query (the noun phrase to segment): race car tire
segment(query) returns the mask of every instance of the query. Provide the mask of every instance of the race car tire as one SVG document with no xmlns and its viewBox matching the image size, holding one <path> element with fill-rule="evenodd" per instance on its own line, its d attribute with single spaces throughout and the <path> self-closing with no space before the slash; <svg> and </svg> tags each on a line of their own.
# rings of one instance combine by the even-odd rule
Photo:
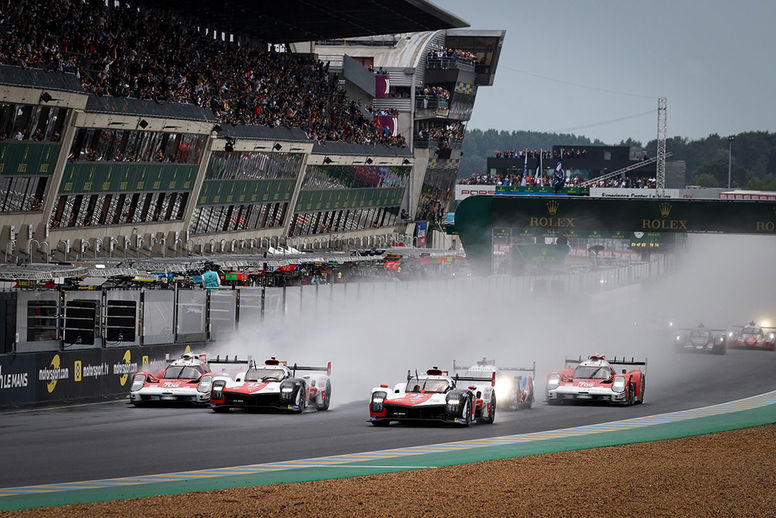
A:
<svg viewBox="0 0 776 518">
<path fill-rule="evenodd" d="M 722 344 L 714 348 L 713 353 L 718 355 L 722 355 L 726 354 L 726 349 L 727 349 L 725 344 Z"/>
<path fill-rule="evenodd" d="M 301 383 L 297 392 L 295 403 L 298 408 L 292 411 L 300 414 L 304 411 L 306 404 L 306 387 L 304 383 Z"/>
<path fill-rule="evenodd" d="M 490 411 L 487 416 L 482 417 L 481 422 L 485 424 L 491 424 L 495 421 L 496 405 L 496 397 L 495 392 L 492 395 L 490 405 Z"/>
<path fill-rule="evenodd" d="M 317 410 L 322 411 L 327 411 L 330 405 L 331 385 L 329 380 L 326 381 L 325 391 L 324 396 L 321 403 L 316 405 Z"/>
<path fill-rule="evenodd" d="M 469 426 L 471 422 L 471 400 L 468 396 L 465 401 L 461 416 L 464 420 L 464 423 L 459 423 L 463 426 Z"/>
<path fill-rule="evenodd" d="M 641 383 L 641 392 L 636 401 L 636 404 L 642 404 L 644 400 L 645 390 L 646 386 L 646 382 L 645 377 L 643 377 Z"/>
<path fill-rule="evenodd" d="M 229 407 L 221 406 L 214 406 L 216 407 L 212 407 L 213 412 L 218 413 L 226 413 L 230 411 Z"/>
<path fill-rule="evenodd" d="M 625 404 L 626 406 L 630 406 L 634 404 L 635 398 L 635 391 L 634 384 L 630 383 L 628 387 L 628 393 L 627 398 Z"/>
</svg>

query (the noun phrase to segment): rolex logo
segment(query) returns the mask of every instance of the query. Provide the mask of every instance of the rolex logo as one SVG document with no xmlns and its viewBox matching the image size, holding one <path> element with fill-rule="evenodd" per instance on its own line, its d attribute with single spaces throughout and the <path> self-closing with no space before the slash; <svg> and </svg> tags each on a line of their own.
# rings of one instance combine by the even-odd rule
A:
<svg viewBox="0 0 776 518">
<path fill-rule="evenodd" d="M 557 213 L 559 206 L 559 202 L 555 200 L 551 200 L 546 203 L 546 204 L 548 212 L 550 215 L 554 215 Z"/>
<path fill-rule="evenodd" d="M 672 207 L 670 203 L 666 202 L 661 202 L 659 205 L 659 210 L 662 217 L 668 217 L 670 214 Z"/>
</svg>

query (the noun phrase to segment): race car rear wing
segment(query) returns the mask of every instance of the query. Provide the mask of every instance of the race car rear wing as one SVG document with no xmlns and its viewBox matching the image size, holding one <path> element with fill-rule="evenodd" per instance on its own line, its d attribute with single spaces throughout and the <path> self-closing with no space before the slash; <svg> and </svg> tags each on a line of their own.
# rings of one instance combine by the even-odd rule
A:
<svg viewBox="0 0 776 518">
<path fill-rule="evenodd" d="M 245 359 L 239 359 L 236 354 L 231 360 L 228 354 L 223 359 L 219 355 L 214 358 L 211 358 L 206 361 L 210 364 L 247 364 L 249 365 L 253 363 L 253 359 L 250 355 Z"/>
<path fill-rule="evenodd" d="M 522 372 L 531 372 L 535 378 L 536 366 L 535 360 L 530 367 L 497 367 L 499 371 Z M 464 371 L 469 370 L 472 366 L 465 366 L 457 364 L 455 360 L 453 360 L 453 372 L 460 371 Z M 481 365 L 491 365 L 495 366 L 495 360 L 484 360 L 484 359 L 476 364 Z"/>
<path fill-rule="evenodd" d="M 707 331 L 717 333 L 725 333 L 728 331 L 725 329 L 703 328 L 699 328 L 695 327 L 697 328 L 678 328 L 677 331 L 688 331 L 688 332 L 697 330 L 701 329 Z"/>
<path fill-rule="evenodd" d="M 627 358 L 623 357 L 619 359 L 616 357 L 610 360 L 602 356 L 597 357 L 606 361 L 611 365 L 615 365 L 634 366 L 636 367 L 643 366 L 646 373 L 647 365 L 647 358 L 643 361 L 635 361 L 635 358 L 633 356 L 629 361 Z M 566 366 L 578 364 L 589 359 L 594 358 L 593 356 L 583 359 L 580 355 L 577 359 L 565 357 L 565 362 Z"/>
<path fill-rule="evenodd" d="M 491 386 L 495 386 L 496 373 L 493 371 L 492 376 L 488 377 L 461 376 L 457 374 L 452 378 L 456 381 L 456 385 L 458 381 L 489 382 L 491 383 Z"/>
<path fill-rule="evenodd" d="M 296 371 L 319 371 L 326 372 L 326 375 L 329 376 L 331 375 L 331 362 L 329 361 L 325 367 L 311 366 L 300 366 L 296 364 L 290 367 L 294 373 L 294 377 L 296 375 Z"/>
</svg>

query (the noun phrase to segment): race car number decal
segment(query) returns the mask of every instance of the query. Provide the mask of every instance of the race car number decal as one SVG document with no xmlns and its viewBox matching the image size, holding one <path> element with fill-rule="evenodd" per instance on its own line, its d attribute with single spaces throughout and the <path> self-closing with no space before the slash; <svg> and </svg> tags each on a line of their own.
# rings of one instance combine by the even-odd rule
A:
<svg viewBox="0 0 776 518">
<path fill-rule="evenodd" d="M 424 394 L 420 393 L 418 394 L 408 394 L 403 397 L 394 399 L 387 400 L 386 402 L 389 403 L 399 404 L 413 406 L 421 404 L 429 400 L 434 394 Z"/>
<path fill-rule="evenodd" d="M 180 382 L 172 382 L 168 381 L 163 383 L 163 388 L 176 388 L 180 386 Z"/>
<path fill-rule="evenodd" d="M 579 382 L 578 385 L 579 387 L 586 388 L 591 388 L 595 386 L 595 383 L 591 382 Z"/>
</svg>

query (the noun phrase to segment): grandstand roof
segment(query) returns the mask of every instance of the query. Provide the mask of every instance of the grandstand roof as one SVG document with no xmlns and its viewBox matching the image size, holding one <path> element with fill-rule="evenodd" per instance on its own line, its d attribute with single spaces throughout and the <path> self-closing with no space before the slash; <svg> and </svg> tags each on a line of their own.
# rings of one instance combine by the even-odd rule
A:
<svg viewBox="0 0 776 518">
<path fill-rule="evenodd" d="M 281 2 L 257 2 L 253 0 L 225 0 L 219 3 L 208 0 L 190 0 L 184 3 L 177 0 L 140 0 L 149 5 L 196 16 L 211 23 L 213 29 L 252 37 L 274 43 L 321 40 L 394 33 L 425 31 L 461 27 L 468 27 L 468 23 L 425 0 L 339 0 L 335 2 L 308 0 L 288 0 Z"/>
</svg>

